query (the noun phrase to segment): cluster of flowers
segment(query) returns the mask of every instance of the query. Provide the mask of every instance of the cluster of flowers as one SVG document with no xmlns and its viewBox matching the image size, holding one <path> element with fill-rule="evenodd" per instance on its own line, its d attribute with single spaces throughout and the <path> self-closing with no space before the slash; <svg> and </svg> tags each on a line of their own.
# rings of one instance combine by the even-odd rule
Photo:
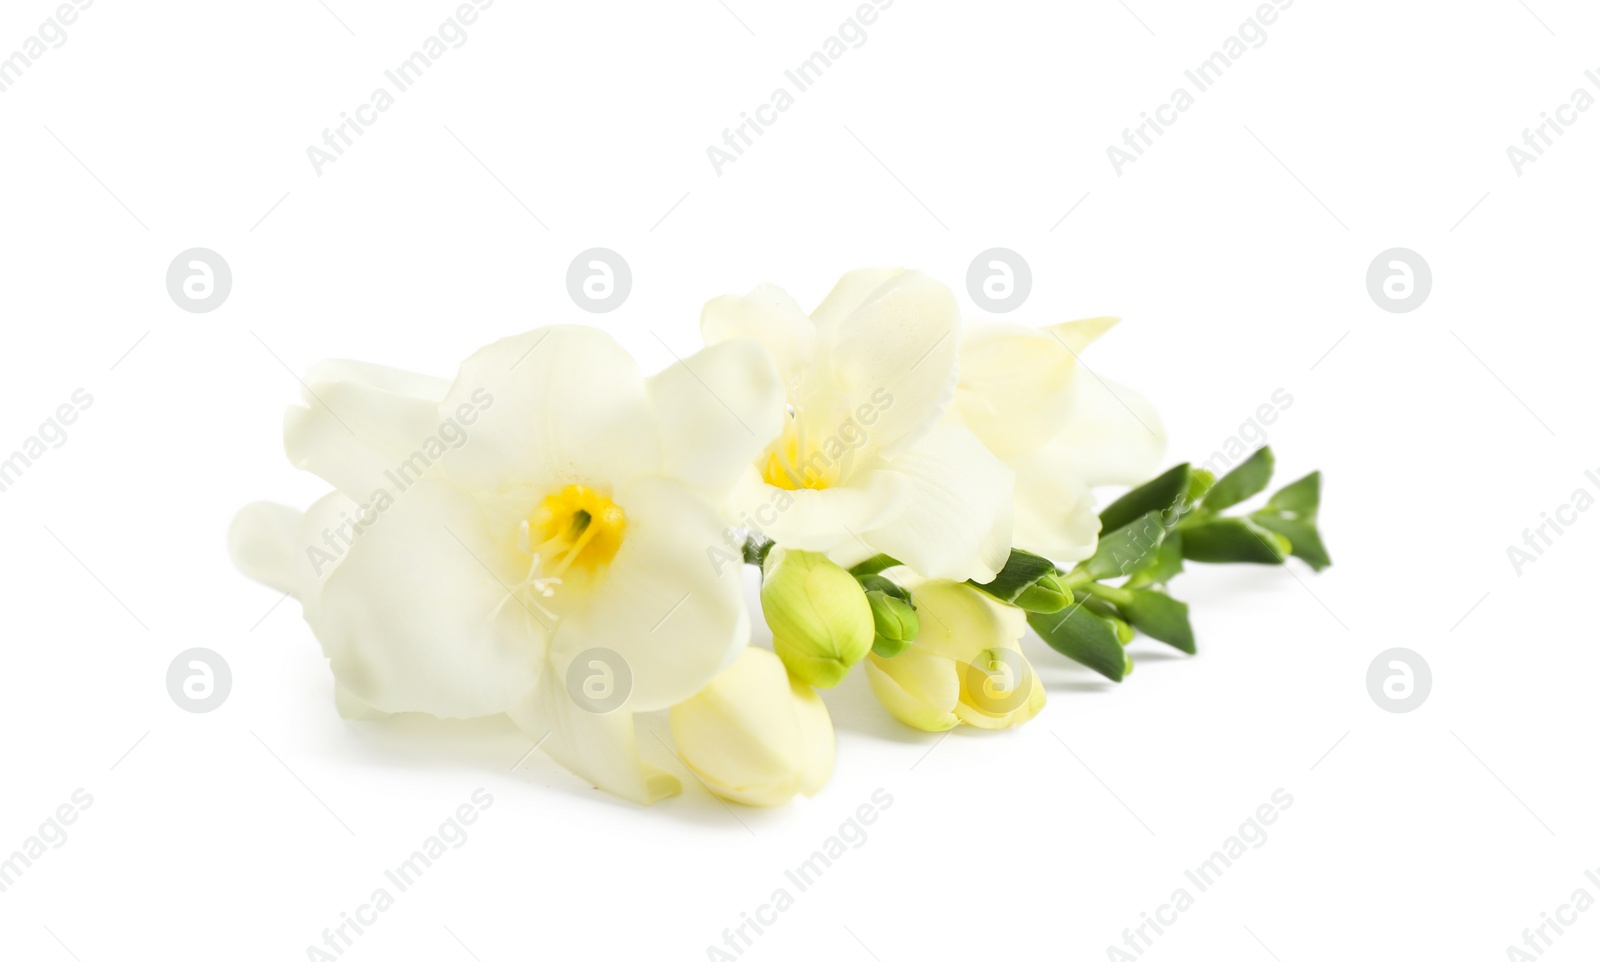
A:
<svg viewBox="0 0 1600 962">
<path fill-rule="evenodd" d="M 647 804 L 681 790 L 679 779 L 639 757 L 634 715 L 667 709 L 676 754 L 714 794 L 764 806 L 818 791 L 833 770 L 833 724 L 815 688 L 834 686 L 863 661 L 874 693 L 894 718 L 921 730 L 1015 727 L 1039 713 L 1046 694 L 1018 645 L 1030 623 L 1052 647 L 1118 681 L 1131 666 L 1122 648 L 1137 630 L 1192 652 L 1186 608 L 1163 590 L 1184 560 L 1282 562 L 1292 553 L 1319 567 L 1328 561 L 1316 531 L 1317 475 L 1292 484 L 1247 518 L 1219 513 L 1265 487 L 1273 464 L 1266 448 L 1220 480 L 1182 464 L 1095 513 L 1091 487 L 1145 483 L 1165 448 L 1159 418 L 1139 396 L 1089 373 L 1077 356 L 1116 321 L 1099 317 L 1037 329 L 1011 324 L 964 324 L 948 288 L 915 271 L 863 270 L 846 274 L 811 314 L 773 285 L 708 302 L 701 317 L 705 349 L 648 378 L 612 337 L 592 328 L 553 325 L 501 340 L 465 360 L 454 382 L 357 362 L 323 362 L 306 375 L 304 401 L 286 414 L 288 458 L 336 488 L 305 511 L 260 502 L 242 510 L 229 531 L 233 562 L 248 575 L 295 596 L 332 667 L 338 709 L 348 718 L 417 711 L 451 719 L 507 714 L 557 762 L 613 794 Z M 751 646 L 742 562 L 761 567 L 761 610 L 774 635 L 773 651 Z M 458 445 L 412 450 L 463 411 L 476 421 Z M 403 490 L 389 494 L 395 465 L 410 465 Z M 329 531 L 340 531 L 340 553 L 329 562 Z"/>
</svg>

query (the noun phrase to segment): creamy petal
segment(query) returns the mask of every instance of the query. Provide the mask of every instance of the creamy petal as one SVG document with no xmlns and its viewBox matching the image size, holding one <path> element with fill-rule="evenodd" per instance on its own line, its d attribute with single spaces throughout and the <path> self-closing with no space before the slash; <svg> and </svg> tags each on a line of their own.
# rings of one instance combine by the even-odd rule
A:
<svg viewBox="0 0 1600 962">
<path fill-rule="evenodd" d="M 1113 484 L 1137 484 L 1149 479 L 1158 468 L 1166 446 L 1165 430 L 1153 406 L 1134 390 L 1093 376 L 1079 378 L 1073 416 L 1055 443 L 1064 446 L 1078 476 L 1090 486 Z"/>
<path fill-rule="evenodd" d="M 370 523 L 353 539 L 321 589 L 318 604 L 307 606 L 307 615 L 340 684 L 359 700 L 384 712 L 418 711 L 445 717 L 472 717 L 502 713 L 532 690 L 544 657 L 547 634 L 538 614 L 507 598 L 507 586 L 523 576 L 501 549 L 472 496 L 442 481 L 424 478 L 381 512 L 369 513 Z"/>
<path fill-rule="evenodd" d="M 1065 443 L 1055 442 L 1032 453 L 1007 460 L 1015 475 L 1012 543 L 1015 547 L 1044 556 L 1060 564 L 1075 563 L 1091 556 L 1096 548 L 1100 524 L 1090 488 L 1078 475 L 1071 451 Z"/>
<path fill-rule="evenodd" d="M 552 490 L 567 484 L 584 484 L 606 492 L 628 479 L 661 469 L 662 449 L 641 374 L 631 356 L 609 334 L 590 328 L 559 324 L 500 340 L 474 353 L 464 363 L 441 408 L 447 413 L 468 405 L 480 411 L 463 444 L 444 455 L 443 470 L 469 488 L 493 493 L 522 484 Z"/>
<path fill-rule="evenodd" d="M 739 338 L 710 346 L 649 378 L 646 391 L 656 411 L 663 437 L 668 472 L 720 501 L 781 430 L 786 417 L 784 389 L 770 356 L 758 342 Z"/>
<path fill-rule="evenodd" d="M 701 311 L 701 333 L 706 344 L 715 345 L 733 339 L 745 338 L 757 341 L 769 352 L 786 387 L 793 391 L 814 358 L 816 347 L 815 327 L 802 308 L 782 289 L 770 284 L 761 284 L 745 296 L 725 295 L 709 301 Z"/>
<path fill-rule="evenodd" d="M 961 665 L 969 664 L 985 650 L 1004 646 L 1020 652 L 1019 640 L 1027 629 L 1026 616 L 1020 609 L 997 601 L 975 588 L 960 582 L 939 579 L 915 583 L 911 590 L 919 612 L 920 628 L 914 644 L 915 649 L 927 655 L 944 657 Z"/>
<path fill-rule="evenodd" d="M 968 430 L 958 425 L 947 423 L 936 425 L 921 441 L 884 468 L 908 485 L 909 493 L 899 500 L 899 509 L 861 533 L 862 541 L 896 558 L 922 576 L 989 581 L 1003 567 L 1011 548 L 1013 473 Z"/>
<path fill-rule="evenodd" d="M 1015 324 L 970 325 L 961 345 L 959 381 L 952 414 L 1003 460 L 1038 449 L 1062 430 L 1071 416 L 1075 392 L 1074 379 L 1082 375 L 1075 355 L 1047 332 Z"/>
<path fill-rule="evenodd" d="M 364 500 L 378 488 L 390 486 L 384 472 L 398 468 L 440 430 L 439 403 L 448 389 L 448 381 L 383 366 L 344 360 L 331 360 L 314 365 L 303 380 L 303 406 L 290 407 L 284 415 L 285 450 L 293 466 L 315 473 L 352 497 Z"/>
<path fill-rule="evenodd" d="M 597 714 L 579 706 L 570 696 L 557 673 L 546 671 L 536 689 L 507 713 L 556 762 L 599 788 L 639 804 L 649 804 L 681 792 L 681 784 L 675 776 L 639 758 L 633 714 L 623 710 Z"/>
<path fill-rule="evenodd" d="M 907 271 L 895 275 L 873 290 L 839 325 L 827 345 L 827 372 L 841 394 L 839 409 L 849 411 L 887 399 L 880 416 L 865 432 L 873 450 L 890 460 L 914 443 L 942 417 L 955 392 L 961 327 L 958 303 L 948 288 L 918 272 Z"/>
<path fill-rule="evenodd" d="M 1058 340 L 1075 356 L 1080 354 L 1090 345 L 1120 322 L 1120 318 L 1112 316 L 1100 316 L 1090 318 L 1068 321 L 1048 326 L 1042 330 Z"/>
<path fill-rule="evenodd" d="M 864 303 L 871 294 L 890 280 L 904 272 L 903 268 L 869 268 L 853 270 L 842 275 L 830 292 L 812 312 L 811 317 L 825 341 L 832 343 L 846 318 Z"/>
<path fill-rule="evenodd" d="M 869 655 L 866 664 L 867 678 L 876 697 L 893 716 L 907 725 L 925 731 L 945 731 L 960 723 L 955 711 L 959 701 L 960 687 L 957 663 L 947 658 L 922 652 L 912 647 L 891 658 Z"/>
<path fill-rule="evenodd" d="M 889 516 L 910 490 L 908 478 L 881 466 L 856 473 L 843 484 L 823 489 L 785 489 L 763 483 L 753 471 L 743 478 L 735 495 L 739 523 L 791 549 L 826 552 L 837 563 L 844 564 L 833 552 L 842 547 L 847 552 L 857 545 L 857 535 L 877 519 Z"/>
</svg>

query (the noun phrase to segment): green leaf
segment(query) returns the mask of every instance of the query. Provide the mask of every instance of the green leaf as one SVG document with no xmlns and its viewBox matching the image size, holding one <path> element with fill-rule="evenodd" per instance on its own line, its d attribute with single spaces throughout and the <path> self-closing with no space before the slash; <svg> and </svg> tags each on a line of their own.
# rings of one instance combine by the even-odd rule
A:
<svg viewBox="0 0 1600 962">
<path fill-rule="evenodd" d="M 1331 566 L 1331 561 L 1314 521 L 1259 512 L 1251 516 L 1252 520 L 1258 525 L 1287 539 L 1291 546 L 1291 553 L 1305 561 L 1315 572 Z"/>
<path fill-rule="evenodd" d="M 1131 600 L 1118 605 L 1121 614 L 1132 626 L 1145 634 L 1190 654 L 1196 650 L 1193 632 L 1189 621 L 1187 604 L 1159 591 L 1145 590 L 1133 590 Z"/>
<path fill-rule="evenodd" d="M 969 580 L 969 584 L 1004 602 L 1035 611 L 1046 613 L 1062 610 L 1070 603 L 1070 593 L 1065 592 L 1055 578 L 1057 573 L 1054 564 L 1041 556 L 1013 548 L 1002 569 L 992 581 L 982 584 Z"/>
<path fill-rule="evenodd" d="M 1075 568 L 1075 574 L 1085 575 L 1091 580 L 1098 581 L 1130 574 L 1145 566 L 1156 555 L 1166 530 L 1161 524 L 1161 511 L 1150 511 L 1100 539 L 1095 554 Z"/>
<path fill-rule="evenodd" d="M 1269 498 L 1265 510 L 1293 517 L 1312 520 L 1316 517 L 1320 501 L 1320 471 L 1315 471 L 1282 488 Z"/>
<path fill-rule="evenodd" d="M 850 573 L 858 579 L 868 575 L 873 575 L 889 568 L 898 566 L 902 563 L 887 554 L 879 554 L 871 557 L 849 569 Z"/>
<path fill-rule="evenodd" d="M 1238 563 L 1281 564 L 1291 552 L 1291 542 L 1281 535 L 1263 528 L 1246 518 L 1207 518 L 1183 527 L 1183 557 L 1196 561 L 1215 563 Z"/>
<path fill-rule="evenodd" d="M 1205 469 L 1192 469 L 1190 484 L 1185 499 L 1186 506 L 1191 506 L 1198 502 L 1215 483 L 1216 479 L 1214 474 L 1210 471 Z"/>
<path fill-rule="evenodd" d="M 1270 447 L 1262 447 L 1215 482 L 1203 496 L 1200 507 L 1203 511 L 1215 513 L 1241 502 L 1265 489 L 1270 481 L 1274 467 L 1274 457 Z"/>
<path fill-rule="evenodd" d="M 1114 681 L 1120 682 L 1126 673 L 1128 662 L 1115 626 L 1111 621 L 1094 614 L 1081 605 L 1075 605 L 1060 614 L 1029 613 L 1028 622 L 1045 642 L 1057 651 Z"/>
<path fill-rule="evenodd" d="M 1129 588 L 1141 588 L 1153 585 L 1164 585 L 1183 570 L 1182 531 L 1171 531 L 1163 540 L 1154 558 L 1142 569 L 1134 574 L 1123 587 Z"/>
<path fill-rule="evenodd" d="M 1100 515 L 1102 533 L 1113 532 L 1151 511 L 1166 512 L 1181 503 L 1188 491 L 1191 481 L 1191 470 L 1189 464 L 1180 464 L 1152 480 L 1127 492 L 1105 508 Z"/>
</svg>

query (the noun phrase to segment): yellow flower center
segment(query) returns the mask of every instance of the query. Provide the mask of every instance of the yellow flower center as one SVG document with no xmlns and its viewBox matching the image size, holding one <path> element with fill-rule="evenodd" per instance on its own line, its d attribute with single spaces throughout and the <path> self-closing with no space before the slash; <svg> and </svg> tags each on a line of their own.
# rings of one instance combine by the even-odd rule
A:
<svg viewBox="0 0 1600 962">
<path fill-rule="evenodd" d="M 771 485 L 788 490 L 808 489 L 821 490 L 838 483 L 842 470 L 841 458 L 832 456 L 823 446 L 808 445 L 798 417 L 791 415 L 785 426 L 783 435 L 771 444 L 758 464 L 764 481 Z"/>
<path fill-rule="evenodd" d="M 527 520 L 529 550 L 543 567 L 543 578 L 557 578 L 574 564 L 593 571 L 611 561 L 622 544 L 626 527 L 626 517 L 621 508 L 607 496 L 594 489 L 580 485 L 568 485 L 545 499 Z"/>
</svg>

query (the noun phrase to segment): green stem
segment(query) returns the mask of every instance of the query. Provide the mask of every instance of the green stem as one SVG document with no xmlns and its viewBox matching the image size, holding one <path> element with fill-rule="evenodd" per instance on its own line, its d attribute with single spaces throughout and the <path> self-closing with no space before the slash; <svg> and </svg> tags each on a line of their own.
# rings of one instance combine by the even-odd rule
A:
<svg viewBox="0 0 1600 962">
<path fill-rule="evenodd" d="M 1097 582 L 1090 582 L 1082 586 L 1084 590 L 1097 597 L 1121 606 L 1127 605 L 1134 601 L 1134 596 L 1131 591 L 1124 589 L 1101 584 Z"/>
</svg>

